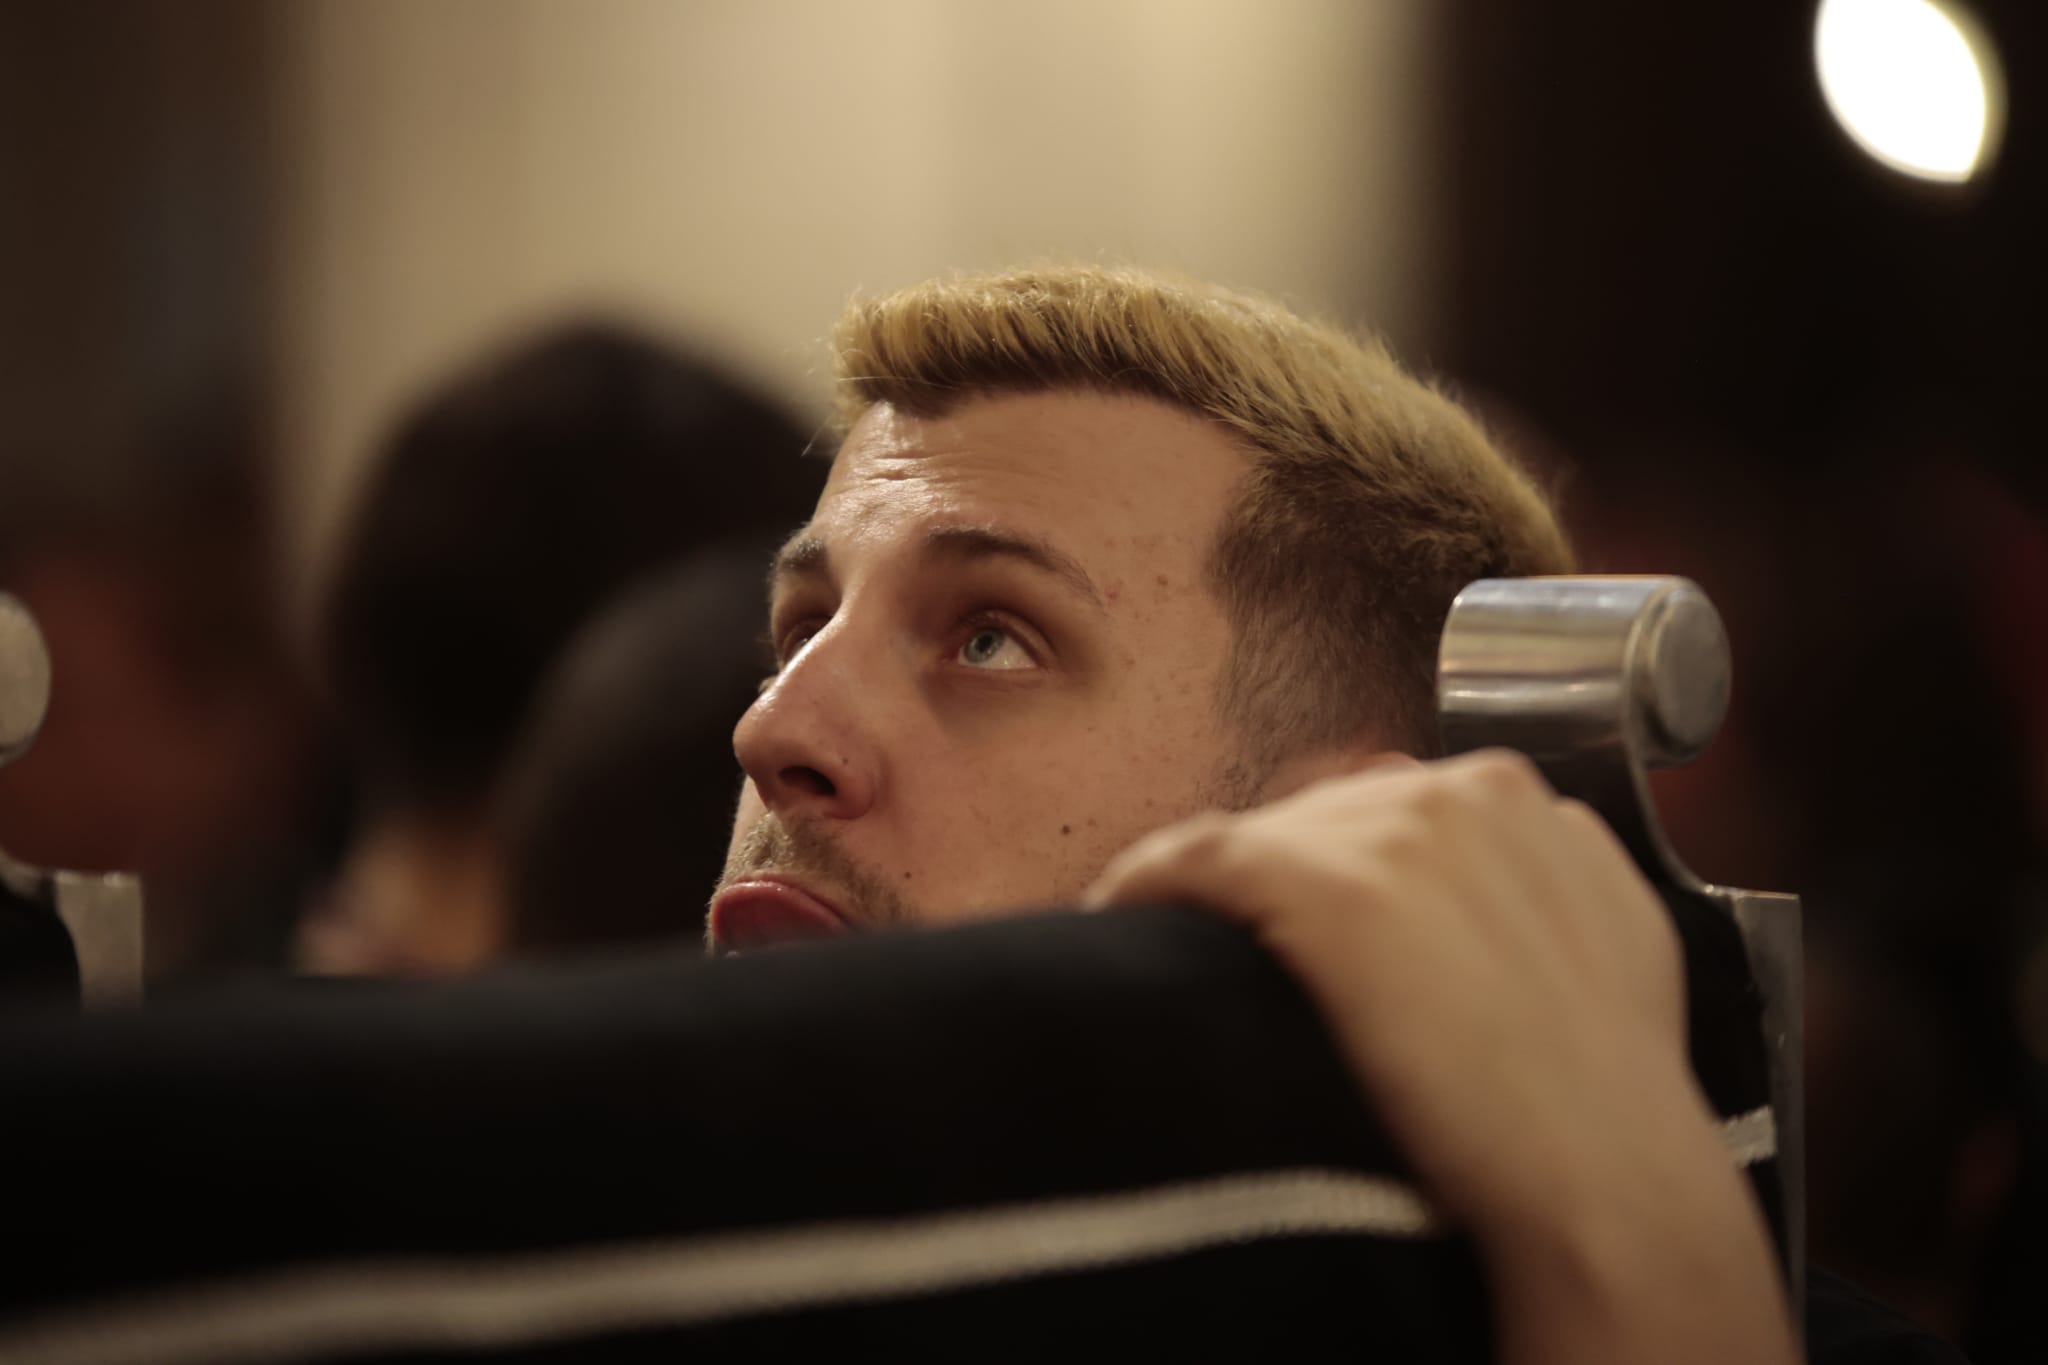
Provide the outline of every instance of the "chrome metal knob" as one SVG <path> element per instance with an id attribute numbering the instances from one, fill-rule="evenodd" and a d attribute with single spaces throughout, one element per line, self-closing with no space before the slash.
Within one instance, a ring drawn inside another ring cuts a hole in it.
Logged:
<path id="1" fill-rule="evenodd" d="M 16 598 L 0 592 L 0 763 L 10 762 L 30 749 L 47 713 L 51 687 L 51 663 L 41 632 L 25 606 Z"/>

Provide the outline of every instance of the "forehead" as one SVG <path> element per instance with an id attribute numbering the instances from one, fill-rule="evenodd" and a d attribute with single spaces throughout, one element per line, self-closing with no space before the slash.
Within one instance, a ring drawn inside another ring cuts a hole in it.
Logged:
<path id="1" fill-rule="evenodd" d="M 1143 397 L 1059 391 L 972 399 L 940 417 L 920 417 L 880 403 L 862 416 L 840 448 L 809 531 L 828 545 L 882 544 L 921 537 L 932 525 L 976 525 L 1054 545 L 1093 571 L 1132 571 L 1151 559 L 1180 570 L 1205 555 L 1248 464 L 1240 450 L 1215 424 L 1169 405 Z"/>

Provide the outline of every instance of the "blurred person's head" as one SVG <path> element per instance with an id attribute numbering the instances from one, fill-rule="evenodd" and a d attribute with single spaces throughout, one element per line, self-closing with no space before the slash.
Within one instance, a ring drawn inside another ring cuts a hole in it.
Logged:
<path id="1" fill-rule="evenodd" d="M 1114 854 L 1144 833 L 1197 810 L 1244 807 L 1388 751 L 1432 752 L 1436 642 L 1453 596 L 1476 577 L 1565 571 L 1570 554 L 1545 502 L 1458 406 L 1400 369 L 1383 348 L 1248 296 L 1126 272 L 1073 267 L 934 283 L 850 308 L 836 337 L 842 443 L 810 524 L 777 557 L 770 625 L 781 669 L 736 730 L 736 749 L 747 776 L 712 932 L 727 945 L 897 921 L 942 921 L 1075 897 Z"/>
<path id="2" fill-rule="evenodd" d="M 744 525 L 786 527 L 803 518 L 817 481 L 797 457 L 807 435 L 782 409 L 713 367 L 619 325 L 587 324 L 554 329 L 490 357 L 427 394 L 395 427 L 368 477 L 327 582 L 318 628 L 322 668 L 360 776 L 364 824 L 335 902 L 310 926 L 308 965 L 323 969 L 455 970 L 490 958 L 502 944 L 505 917 L 488 813 L 509 752 L 543 676 L 572 634 L 596 608 L 642 575 Z"/>
<path id="3" fill-rule="evenodd" d="M 578 634 L 541 689 L 504 780 L 496 821 L 504 858 L 510 947 L 519 954 L 547 954 L 631 941 L 701 937 L 706 900 L 724 865 L 727 829 L 739 776 L 732 749 L 733 723 L 758 694 L 764 666 L 759 637 L 763 568 L 780 537 L 755 534 L 720 543 L 645 581 L 601 612 Z"/>

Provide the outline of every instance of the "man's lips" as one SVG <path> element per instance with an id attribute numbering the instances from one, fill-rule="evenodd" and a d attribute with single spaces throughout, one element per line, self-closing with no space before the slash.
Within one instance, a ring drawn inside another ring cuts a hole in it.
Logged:
<path id="1" fill-rule="evenodd" d="M 850 922 L 834 905 L 795 883 L 772 875 L 750 877 L 727 886 L 715 897 L 710 908 L 709 927 L 713 942 L 728 951 L 740 951 L 782 943 L 841 935 L 853 931 Z"/>

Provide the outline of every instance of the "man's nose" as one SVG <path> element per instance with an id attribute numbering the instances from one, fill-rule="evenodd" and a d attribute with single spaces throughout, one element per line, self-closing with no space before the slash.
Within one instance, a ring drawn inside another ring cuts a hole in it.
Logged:
<path id="1" fill-rule="evenodd" d="M 766 806 L 779 814 L 797 813 L 842 819 L 857 818 L 871 806 L 877 786 L 879 756 L 861 719 L 863 689 L 852 665 L 858 642 L 839 638 L 830 626 L 782 670 L 738 722 L 734 735 L 735 755 Z"/>

